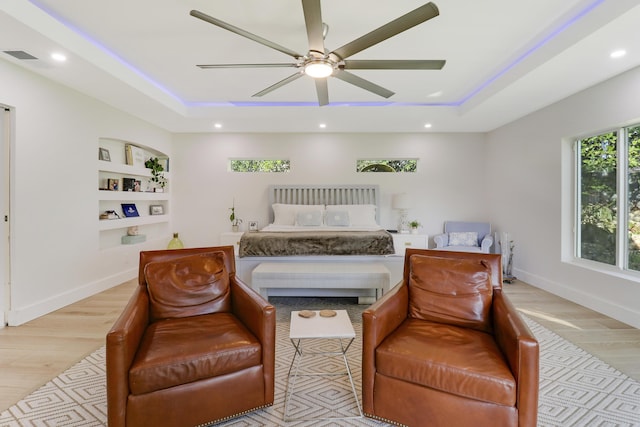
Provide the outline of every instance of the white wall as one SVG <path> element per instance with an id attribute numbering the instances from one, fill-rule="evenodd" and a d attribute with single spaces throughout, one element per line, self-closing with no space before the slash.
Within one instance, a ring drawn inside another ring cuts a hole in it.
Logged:
<path id="1" fill-rule="evenodd" d="M 12 285 L 10 323 L 18 324 L 135 276 L 140 246 L 99 251 L 96 217 L 97 195 L 96 153 L 98 137 L 118 138 L 151 146 L 172 155 L 172 224 L 187 246 L 218 245 L 220 232 L 229 231 L 228 210 L 235 196 L 237 212 L 245 221 L 258 220 L 262 226 L 267 222 L 267 185 L 280 183 L 301 184 L 373 183 L 381 185 L 382 199 L 381 224 L 395 229 L 398 215 L 389 208 L 392 194 L 406 192 L 414 197 L 417 205 L 408 216 L 425 224 L 422 231 L 433 236 L 447 219 L 491 221 L 496 230 L 511 232 L 515 240 L 515 273 L 519 278 L 640 328 L 640 285 L 636 278 L 596 271 L 578 263 L 567 262 L 568 237 L 567 212 L 571 210 L 570 168 L 562 168 L 571 157 L 566 138 L 640 120 L 640 81 L 640 69 L 632 71 L 487 134 L 218 134 L 184 134 L 172 135 L 99 102 L 0 60 L 1 102 L 16 108 L 15 163 L 12 178 Z M 356 158 L 418 157 L 420 170 L 415 174 L 359 174 L 354 171 Z M 292 160 L 292 171 L 288 174 L 235 174 L 227 171 L 228 158 L 280 157 Z"/>
<path id="2" fill-rule="evenodd" d="M 640 69 L 636 69 L 573 96 L 492 132 L 488 136 L 488 185 L 493 189 L 490 193 L 492 219 L 512 233 L 515 242 L 514 275 L 529 283 L 606 314 L 636 327 L 640 327 L 640 276 L 633 277 L 611 269 L 604 271 L 587 262 L 575 262 L 571 256 L 573 194 L 572 196 L 572 155 L 570 140 L 575 137 L 640 121 Z"/>
<path id="3" fill-rule="evenodd" d="M 417 219 L 424 225 L 421 231 L 430 235 L 441 232 L 444 220 L 489 220 L 485 180 L 486 147 L 484 134 L 330 134 L 175 134 L 172 163 L 174 228 L 187 246 L 202 246 L 219 243 L 220 232 L 230 231 L 229 210 L 235 197 L 236 212 L 245 222 L 256 219 L 261 227 L 267 224 L 268 216 L 267 185 L 275 184 L 379 184 L 382 196 L 380 218 L 381 224 L 387 228 L 396 228 L 398 216 L 390 207 L 392 194 L 405 192 L 414 197 L 416 207 L 409 212 L 409 219 Z M 290 158 L 291 173 L 228 173 L 228 158 L 262 158 Z M 417 173 L 355 173 L 356 160 L 360 158 L 404 158 L 419 158 Z"/>
<path id="4" fill-rule="evenodd" d="M 170 154 L 171 142 L 170 134 L 79 93 L 51 82 L 0 59 L 1 103 L 15 108 L 16 127 L 14 152 L 15 166 L 12 172 L 12 189 L 13 195 L 11 233 L 12 274 L 10 324 L 19 324 L 119 283 L 135 275 L 140 247 L 124 247 L 106 251 L 99 251 L 97 223 L 97 150 L 99 137 L 111 137 L 150 145 Z"/>

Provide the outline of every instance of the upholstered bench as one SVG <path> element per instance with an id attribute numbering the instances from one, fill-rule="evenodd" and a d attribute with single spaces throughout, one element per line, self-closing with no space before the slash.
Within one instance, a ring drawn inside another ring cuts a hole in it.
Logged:
<path id="1" fill-rule="evenodd" d="M 390 288 L 390 271 L 383 265 L 378 263 L 358 262 L 264 262 L 255 267 L 252 273 L 252 288 L 268 299 L 268 288 L 343 289 L 376 289 L 375 300 Z M 371 298 L 359 297 L 359 303 L 369 305 Z"/>

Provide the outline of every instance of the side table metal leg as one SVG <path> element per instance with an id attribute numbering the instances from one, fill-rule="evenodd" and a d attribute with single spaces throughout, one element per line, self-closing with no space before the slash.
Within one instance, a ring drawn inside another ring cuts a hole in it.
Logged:
<path id="1" fill-rule="evenodd" d="M 290 419 L 288 415 L 289 413 L 289 406 L 292 394 L 295 389 L 295 384 L 297 379 L 299 367 L 301 362 L 302 356 L 302 344 L 300 339 L 296 341 L 292 339 L 291 341 L 295 350 L 289 369 L 287 376 L 287 380 L 285 392 L 285 405 L 283 417 L 284 421 L 289 421 Z M 292 377 L 291 372 L 294 366 L 295 363 L 295 369 Z"/>

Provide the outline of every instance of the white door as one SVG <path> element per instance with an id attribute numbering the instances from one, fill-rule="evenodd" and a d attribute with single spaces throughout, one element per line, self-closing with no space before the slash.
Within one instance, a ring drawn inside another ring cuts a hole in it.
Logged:
<path id="1" fill-rule="evenodd" d="M 10 238 L 9 234 L 10 208 L 10 148 L 12 137 L 12 114 L 13 110 L 5 105 L 0 104 L 0 225 L 0 328 L 6 326 L 7 322 L 7 318 L 10 308 Z"/>

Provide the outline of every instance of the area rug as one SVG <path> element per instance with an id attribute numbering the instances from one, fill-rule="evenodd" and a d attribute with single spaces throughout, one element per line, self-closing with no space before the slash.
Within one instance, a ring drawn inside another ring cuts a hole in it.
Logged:
<path id="1" fill-rule="evenodd" d="M 632 379 L 537 323 L 524 317 L 541 344 L 539 409 L 538 426 L 640 426 L 640 383 Z M 106 426 L 105 351 L 102 347 L 7 410 L 0 414 L 0 427 L 50 426 Z M 276 393 L 274 406 L 217 425 L 222 426 L 387 426 L 387 424 L 365 418 L 343 420 L 283 422 L 286 380 L 294 348 L 288 338 L 290 310 L 331 308 L 347 310 L 354 325 L 356 338 L 347 354 L 359 400 L 361 385 L 361 313 L 364 308 L 347 299 L 309 298 L 284 298 L 271 298 L 277 309 L 278 319 L 276 337 Z M 289 408 L 291 416 L 308 418 L 327 417 L 351 417 L 357 415 L 360 402 L 356 403 L 347 377 L 337 380 L 316 380 L 301 384 L 295 389 L 302 391 L 292 401 Z M 329 361 L 316 361 L 318 369 L 338 370 L 345 368 L 341 360 Z M 311 343 L 323 348 L 328 342 Z"/>

